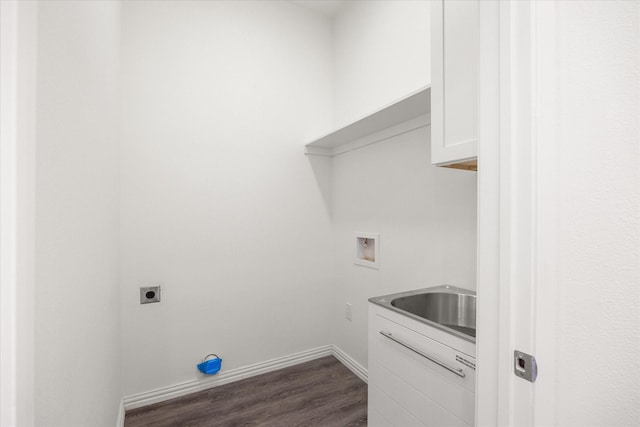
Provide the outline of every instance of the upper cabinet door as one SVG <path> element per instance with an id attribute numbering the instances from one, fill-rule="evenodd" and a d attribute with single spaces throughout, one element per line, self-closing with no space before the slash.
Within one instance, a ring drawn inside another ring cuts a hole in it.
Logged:
<path id="1" fill-rule="evenodd" d="M 433 164 L 443 166 L 462 163 L 473 164 L 477 156 L 478 124 L 478 0 L 468 0 L 443 1 L 431 1 L 432 31 L 432 95 L 431 155 Z"/>

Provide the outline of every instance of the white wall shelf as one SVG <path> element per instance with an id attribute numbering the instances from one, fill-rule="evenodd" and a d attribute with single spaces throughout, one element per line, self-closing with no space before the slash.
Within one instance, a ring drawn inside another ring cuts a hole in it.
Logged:
<path id="1" fill-rule="evenodd" d="M 377 141 L 365 141 L 366 137 L 391 128 L 397 129 L 398 133 L 408 131 L 407 126 L 397 126 L 412 121 L 407 125 L 422 126 L 429 123 L 430 103 L 430 86 L 426 86 L 356 121 L 313 140 L 305 145 L 305 154 L 331 157 Z M 359 144 L 353 145 L 353 141 L 363 141 Z M 393 135 L 383 136 L 384 139 Z"/>

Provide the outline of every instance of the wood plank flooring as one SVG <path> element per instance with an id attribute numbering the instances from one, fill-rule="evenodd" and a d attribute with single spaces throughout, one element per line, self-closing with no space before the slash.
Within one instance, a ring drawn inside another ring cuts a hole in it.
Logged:
<path id="1" fill-rule="evenodd" d="M 332 355 L 319 359 L 163 402 L 127 411 L 125 419 L 125 427 L 154 426 L 324 426 L 330 427 L 355 426 L 367 426 L 367 385 L 349 370 Z"/>

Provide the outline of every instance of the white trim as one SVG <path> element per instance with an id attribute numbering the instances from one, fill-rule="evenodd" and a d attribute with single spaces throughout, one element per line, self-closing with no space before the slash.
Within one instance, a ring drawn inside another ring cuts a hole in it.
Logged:
<path id="1" fill-rule="evenodd" d="M 480 107 L 478 245 L 478 369 L 476 397 L 476 425 L 554 425 L 555 378 L 554 373 L 555 339 L 555 274 L 553 270 L 555 225 L 554 132 L 555 110 L 555 4 L 543 2 L 480 2 L 480 66 Z M 538 358 L 540 372 L 545 372 L 534 385 L 514 376 L 512 355 L 514 348 L 534 355 Z"/>
<path id="2" fill-rule="evenodd" d="M 248 378 L 261 374 L 266 373 L 333 354 L 333 348 L 330 344 L 321 347 L 282 357 L 227 371 L 221 371 L 218 375 L 205 377 L 129 396 L 123 398 L 124 406 L 126 410 L 132 409 L 179 397 L 196 392 Z"/>
<path id="3" fill-rule="evenodd" d="M 444 0 L 430 1 L 431 13 L 430 19 L 431 31 L 430 29 L 431 39 L 430 43 L 431 51 L 431 74 L 432 86 L 431 90 L 432 122 L 437 125 L 431 127 L 431 164 L 438 163 L 437 154 L 441 153 L 444 149 Z M 440 67 L 435 65 L 439 63 Z M 435 147 L 442 144 L 442 146 Z"/>
<path id="4" fill-rule="evenodd" d="M 16 337 L 17 333 L 16 316 L 16 193 L 17 186 L 16 181 L 16 126 L 17 106 L 16 97 L 17 81 L 18 21 L 18 6 L 16 2 L 1 2 L 0 43 L 0 163 L 0 233 L 3 237 L 0 241 L 0 394 L 0 425 L 12 426 L 17 424 L 16 402 L 17 394 L 16 361 Z"/>
<path id="5" fill-rule="evenodd" d="M 365 368 L 354 359 L 337 346 L 334 344 L 332 348 L 333 352 L 333 356 L 337 359 L 357 376 L 364 382 L 368 384 L 368 372 L 366 368 Z"/>
<path id="6" fill-rule="evenodd" d="M 532 154 L 535 180 L 535 204 L 532 213 L 535 224 L 533 240 L 533 270 L 535 287 L 532 292 L 534 320 L 532 334 L 534 345 L 534 353 L 544 373 L 538 378 L 534 391 L 532 425 L 556 425 L 556 394 L 557 316 L 558 312 L 556 259 L 557 213 L 557 144 L 556 130 L 557 112 L 556 104 L 557 90 L 556 74 L 557 70 L 557 5 L 549 2 L 535 2 L 533 9 L 532 38 L 534 42 L 532 54 L 532 90 L 534 98 L 533 111 L 532 138 L 535 150 Z"/>
<path id="7" fill-rule="evenodd" d="M 118 416 L 116 422 L 116 427 L 124 427 L 125 419 L 125 414 L 124 399 L 121 399 L 120 402 Z"/>
<path id="8" fill-rule="evenodd" d="M 481 1 L 479 5 L 479 111 L 478 129 L 479 133 L 478 151 L 477 268 L 477 324 L 476 359 L 477 363 L 476 380 L 476 426 L 498 426 L 500 373 L 505 370 L 500 365 L 500 339 L 508 330 L 508 325 L 501 325 L 500 292 L 500 185 L 501 156 L 500 135 L 500 84 L 501 80 L 500 55 L 500 3 L 496 1 Z"/>
<path id="9" fill-rule="evenodd" d="M 508 395 L 508 415 L 505 409 L 504 418 L 508 424 L 525 427 L 533 425 L 532 413 L 535 385 L 513 375 L 513 359 L 505 360 L 515 350 L 535 355 L 535 344 L 532 332 L 535 322 L 535 314 L 533 310 L 535 291 L 534 263 L 535 243 L 533 235 L 537 221 L 533 214 L 535 207 L 535 160 L 532 133 L 534 129 L 532 106 L 535 99 L 532 87 L 532 50 L 535 42 L 532 37 L 533 15 L 533 4 L 529 2 L 513 3 L 508 6 L 508 32 L 503 36 L 508 37 L 510 51 L 508 56 L 511 81 L 505 91 L 510 96 L 509 105 L 505 112 L 507 119 L 503 121 L 509 131 L 508 143 L 511 165 L 507 174 L 501 174 L 501 179 L 506 178 L 505 191 L 509 193 L 508 201 L 502 214 L 507 226 L 510 247 L 501 262 L 508 266 L 509 273 L 501 276 L 501 287 L 509 290 L 509 320 L 504 320 L 510 324 L 511 334 L 509 342 L 503 341 L 500 355 L 504 358 L 501 367 L 509 368 Z"/>
<path id="10" fill-rule="evenodd" d="M 0 426 L 30 426 L 34 425 L 34 306 L 35 159 L 36 71 L 37 27 L 37 2 L 1 1 L 0 5 L 2 22 L 0 26 L 0 189 L 0 226 L 2 238 L 0 256 Z"/>

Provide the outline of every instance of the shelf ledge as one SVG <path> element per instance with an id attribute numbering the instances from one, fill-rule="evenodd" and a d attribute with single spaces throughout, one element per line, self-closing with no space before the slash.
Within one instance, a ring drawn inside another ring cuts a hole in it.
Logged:
<path id="1" fill-rule="evenodd" d="M 370 144 L 377 141 L 366 141 L 368 136 L 379 133 L 390 128 L 404 129 L 408 126 L 398 126 L 407 122 L 410 129 L 412 124 L 422 126 L 428 124 L 430 112 L 430 86 L 426 86 L 417 91 L 390 104 L 377 111 L 347 125 L 313 140 L 305 145 L 305 154 L 330 157 Z M 354 145 L 354 141 L 363 141 L 363 143 Z M 389 136 L 377 140 L 388 138 Z"/>

